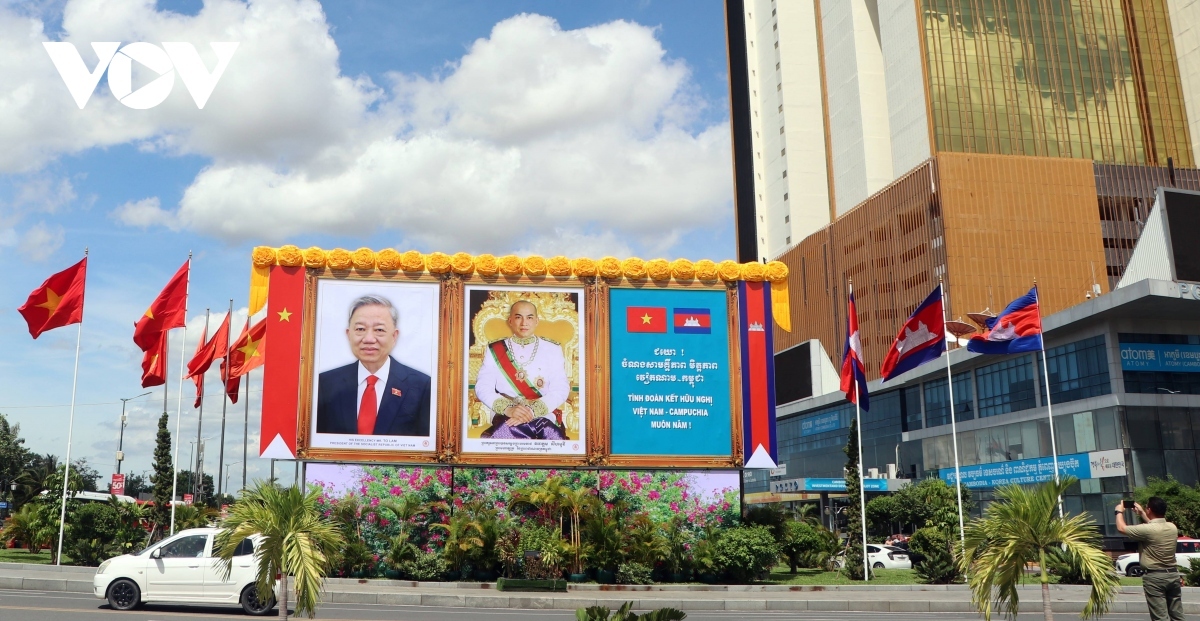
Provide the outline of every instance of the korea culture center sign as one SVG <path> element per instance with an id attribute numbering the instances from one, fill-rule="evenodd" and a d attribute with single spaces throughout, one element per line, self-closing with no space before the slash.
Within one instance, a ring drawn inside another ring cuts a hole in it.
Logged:
<path id="1" fill-rule="evenodd" d="M 262 457 L 344 462 L 447 463 L 506 466 L 727 468 L 775 461 L 772 309 L 787 309 L 787 267 L 781 264 L 603 258 L 529 257 L 309 248 L 255 248 L 251 282 L 251 313 L 266 307 L 264 393 L 260 453 Z"/>

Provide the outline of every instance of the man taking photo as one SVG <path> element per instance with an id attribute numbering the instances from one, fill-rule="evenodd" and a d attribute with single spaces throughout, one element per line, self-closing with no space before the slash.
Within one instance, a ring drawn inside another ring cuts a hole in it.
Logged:
<path id="1" fill-rule="evenodd" d="M 1184 621 L 1181 597 L 1181 577 L 1177 570 L 1175 555 L 1178 533 L 1176 525 L 1165 520 L 1167 505 L 1161 497 L 1151 497 L 1146 508 L 1135 502 L 1132 508 L 1144 523 L 1133 525 L 1126 525 L 1124 503 L 1116 505 L 1116 529 L 1130 539 L 1138 542 L 1140 562 L 1145 571 L 1143 578 L 1143 588 L 1152 621 Z"/>

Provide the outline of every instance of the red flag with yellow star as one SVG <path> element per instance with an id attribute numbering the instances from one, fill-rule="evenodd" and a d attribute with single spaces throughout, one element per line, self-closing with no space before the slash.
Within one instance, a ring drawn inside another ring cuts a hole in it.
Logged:
<path id="1" fill-rule="evenodd" d="M 166 369 L 167 345 L 165 335 L 154 347 L 144 353 L 142 364 L 143 373 L 142 378 L 142 387 L 147 388 L 164 385 L 166 381 Z"/>
<path id="2" fill-rule="evenodd" d="M 152 303 L 145 313 L 135 324 L 133 339 L 142 351 L 149 351 L 155 347 L 166 332 L 173 328 L 184 327 L 190 263 L 190 259 L 185 262 Z"/>
<path id="3" fill-rule="evenodd" d="M 247 374 L 253 369 L 263 365 L 265 358 L 265 344 L 266 322 L 262 320 L 252 328 L 248 319 L 242 332 L 231 348 L 228 361 L 221 362 L 221 372 L 225 377 L 226 393 L 232 403 L 237 403 L 241 380 L 242 376 Z"/>
<path id="4" fill-rule="evenodd" d="M 49 277 L 42 285 L 31 293 L 25 303 L 17 309 L 27 322 L 30 334 L 35 339 L 48 330 L 82 322 L 83 315 L 87 257 L 78 263 Z"/>

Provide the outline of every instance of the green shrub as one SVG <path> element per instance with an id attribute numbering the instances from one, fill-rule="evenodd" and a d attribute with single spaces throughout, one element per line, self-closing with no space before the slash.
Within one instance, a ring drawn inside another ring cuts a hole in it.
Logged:
<path id="1" fill-rule="evenodd" d="M 653 584 L 652 573 L 652 569 L 641 563 L 630 561 L 619 565 L 616 575 L 616 582 L 619 584 Z"/>
<path id="2" fill-rule="evenodd" d="M 638 615 L 630 611 L 634 602 L 627 602 L 614 612 L 606 607 L 596 606 L 578 609 L 576 615 L 576 621 L 683 621 L 687 616 L 685 612 L 672 608 L 663 608 Z"/>
<path id="3" fill-rule="evenodd" d="M 1084 575 L 1078 558 L 1070 555 L 1057 548 L 1050 550 L 1047 556 L 1047 564 L 1049 573 L 1058 577 L 1058 584 L 1091 585 L 1091 580 Z"/>
<path id="4" fill-rule="evenodd" d="M 914 563 L 914 570 L 920 580 L 927 584 L 951 584 L 961 580 L 961 574 L 957 565 L 954 550 L 959 544 L 959 539 L 943 529 L 931 526 L 917 530 L 910 539 L 909 544 L 910 552 L 921 560 Z"/>
<path id="5" fill-rule="evenodd" d="M 120 546 L 119 537 L 122 527 L 120 516 L 115 508 L 107 504 L 95 503 L 82 504 L 71 516 L 64 547 L 68 555 L 79 565 L 95 566 L 104 560 L 123 553 Z"/>
<path id="6" fill-rule="evenodd" d="M 795 573 L 798 568 L 826 568 L 832 558 L 840 549 L 836 536 L 822 526 L 798 521 L 787 522 L 787 535 L 780 546 L 781 555 L 787 560 L 791 572 Z"/>
<path id="7" fill-rule="evenodd" d="M 1200 558 L 1192 558 L 1189 562 L 1189 566 L 1185 571 L 1184 577 L 1188 586 L 1200 586 Z"/>
<path id="8" fill-rule="evenodd" d="M 762 526 L 731 528 L 723 533 L 714 547 L 715 566 L 729 580 L 735 583 L 747 583 L 772 568 L 779 557 L 779 549 L 770 530 Z"/>
<path id="9" fill-rule="evenodd" d="M 397 568 L 403 579 L 418 581 L 434 581 L 441 580 L 448 570 L 448 565 L 441 555 L 435 552 L 418 554 L 415 558 L 402 562 Z"/>

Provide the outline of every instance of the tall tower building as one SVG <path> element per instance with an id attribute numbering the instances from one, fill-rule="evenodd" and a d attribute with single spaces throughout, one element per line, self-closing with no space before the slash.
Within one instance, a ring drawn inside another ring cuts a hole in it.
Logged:
<path id="1" fill-rule="evenodd" d="M 997 307 L 1039 282 L 1045 312 L 1060 311 L 1116 284 L 1135 245 L 1157 185 L 1200 189 L 1196 150 L 1200 142 L 1200 0 L 743 0 L 744 42 L 731 32 L 731 45 L 745 44 L 750 72 L 744 93 L 734 83 L 732 96 L 750 99 L 754 169 L 737 168 L 737 184 L 753 184 L 758 256 L 783 260 L 792 267 L 794 332 L 776 335 L 780 350 L 817 338 L 828 353 L 840 353 L 847 282 L 853 278 L 869 368 L 876 368 L 899 323 L 942 278 L 949 283 L 953 315 Z"/>

